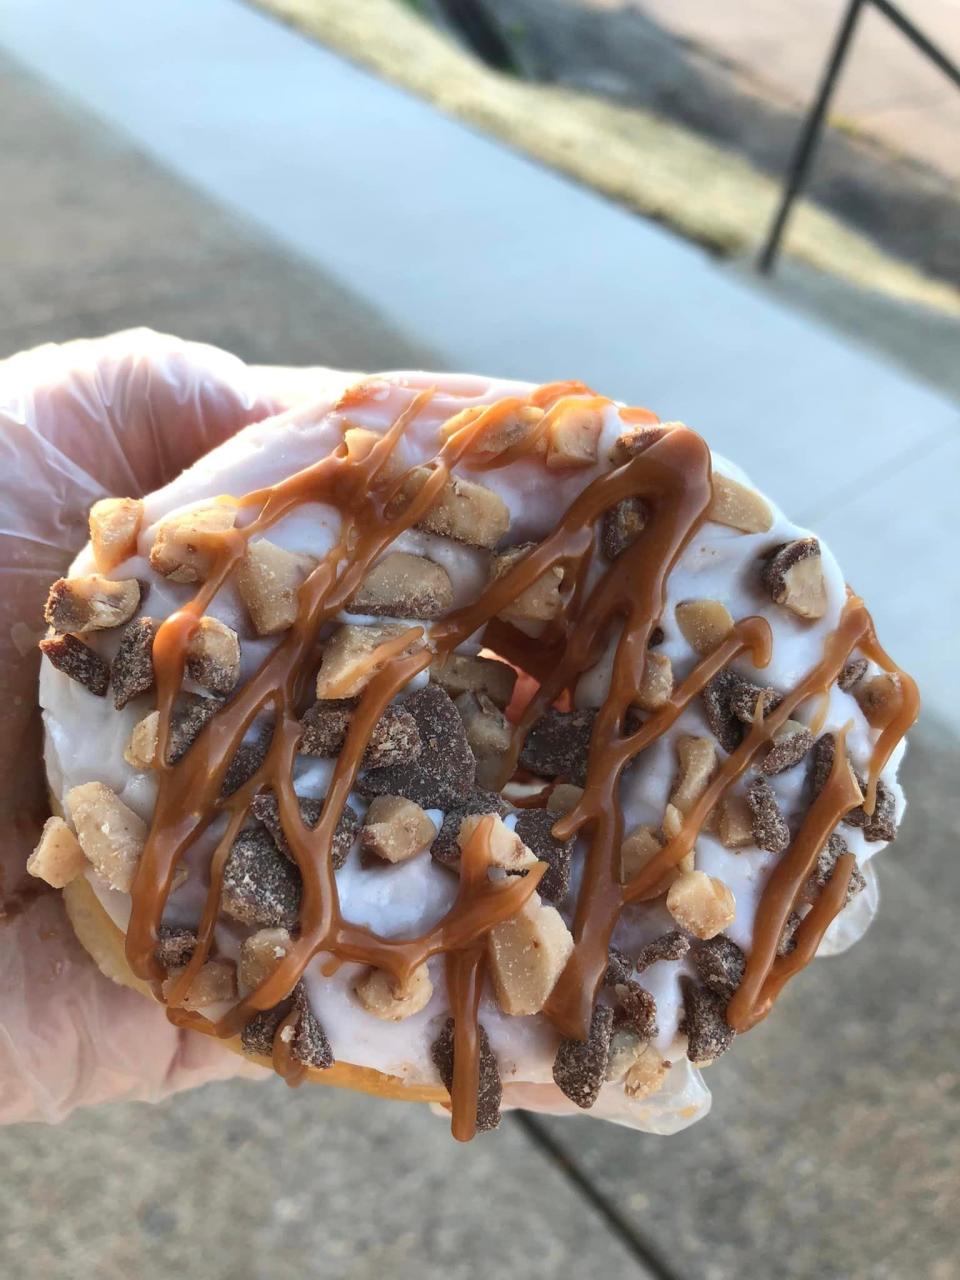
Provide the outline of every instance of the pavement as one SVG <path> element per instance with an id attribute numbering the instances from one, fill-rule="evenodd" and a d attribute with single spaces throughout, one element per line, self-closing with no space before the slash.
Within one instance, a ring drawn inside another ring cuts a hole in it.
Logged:
<path id="1" fill-rule="evenodd" d="M 957 406 L 871 351 L 866 327 L 856 344 L 667 235 L 492 144 L 242 8 L 224 3 L 145 5 L 109 62 L 95 38 L 106 3 L 89 5 L 87 27 L 42 0 L 0 12 L 0 302 L 0 355 L 27 345 L 144 323 L 228 346 L 249 360 L 341 364 L 352 367 L 469 366 L 536 377 L 580 376 L 702 427 L 790 509 L 814 519 L 882 615 L 881 633 L 901 661 L 919 670 L 931 707 L 914 734 L 903 777 L 912 802 L 897 845 L 881 862 L 881 918 L 849 956 L 816 964 L 785 995 L 781 1010 L 711 1070 L 715 1110 L 701 1126 L 666 1141 L 594 1123 L 509 1118 L 499 1135 L 461 1149 L 429 1112 L 321 1089 L 293 1094 L 278 1082 L 216 1085 L 156 1107 L 122 1104 L 78 1114 L 56 1129 L 27 1125 L 0 1133 L 0 1154 L 11 1190 L 0 1203 L 4 1260 L 10 1275 L 258 1280 L 267 1276 L 446 1278 L 488 1273 L 550 1278 L 578 1274 L 682 1280 L 958 1277 L 952 1207 L 960 1145 L 955 918 L 960 889 L 957 813 L 948 806 L 960 763 L 952 638 L 959 614 L 947 535 L 958 475 Z M 46 9 L 48 40 L 30 35 L 39 9 Z"/>

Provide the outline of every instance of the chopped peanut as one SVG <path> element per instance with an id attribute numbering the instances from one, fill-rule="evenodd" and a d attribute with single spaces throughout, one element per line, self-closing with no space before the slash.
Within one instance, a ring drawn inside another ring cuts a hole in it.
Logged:
<path id="1" fill-rule="evenodd" d="M 463 410 L 448 420 L 441 428 L 442 439 L 448 439 L 458 431 L 474 422 L 482 415 L 487 415 L 487 422 L 472 436 L 467 450 L 468 454 L 494 455 L 520 444 L 531 435 L 544 416 L 544 410 L 536 406 L 520 404 L 507 408 L 502 412 L 491 414 L 488 406 L 474 406 Z M 544 449 L 546 441 L 538 441 Z"/>
<path id="2" fill-rule="evenodd" d="M 535 1014 L 543 1008 L 573 951 L 573 938 L 559 912 L 553 907 L 544 905 L 535 892 L 516 915 L 492 928 L 488 934 L 487 953 L 490 972 L 499 1004 L 505 1013 L 515 1016 Z"/>
<path id="3" fill-rule="evenodd" d="M 543 623 L 556 617 L 562 607 L 560 588 L 563 581 L 563 569 L 555 565 L 540 575 L 514 599 L 500 611 L 498 616 L 519 626 L 530 635 L 538 635 L 543 629 Z M 512 548 L 494 557 L 491 564 L 491 581 L 496 581 L 504 575 L 536 545 L 529 543 Z M 528 623 L 541 624 L 535 628 L 527 626 Z"/>
<path id="4" fill-rule="evenodd" d="M 124 759 L 134 768 L 143 771 L 155 768 L 159 730 L 159 710 L 151 712 L 135 725 L 128 743 L 123 752 Z"/>
<path id="5" fill-rule="evenodd" d="M 411 637 L 401 652 L 408 654 L 421 643 L 422 634 L 402 623 L 365 626 L 343 623 L 323 646 L 321 665 L 316 682 L 317 699 L 348 698 L 359 694 L 377 672 L 381 670 L 389 658 L 376 656 L 378 649 L 406 633 Z"/>
<path id="6" fill-rule="evenodd" d="M 216 959 L 204 964 L 180 1000 L 177 1007 L 193 1010 L 232 1000 L 237 993 L 236 969 L 232 962 Z M 162 991 L 165 1001 L 169 999 L 184 969 L 180 968 L 171 971 L 162 984 Z"/>
<path id="7" fill-rule="evenodd" d="M 498 706 L 504 708 L 508 706 L 512 698 L 517 676 L 516 670 L 507 663 L 484 657 L 473 657 L 452 653 L 433 662 L 430 667 L 430 679 L 442 687 L 454 700 L 463 692 L 482 693 Z"/>
<path id="8" fill-rule="evenodd" d="M 707 512 L 707 519 L 723 525 L 737 529 L 745 533 L 765 532 L 772 526 L 773 516 L 769 506 L 760 494 L 732 479 L 714 472 L 712 478 L 713 496 Z"/>
<path id="9" fill-rule="evenodd" d="M 359 614 L 386 615 L 398 618 L 429 619 L 439 617 L 452 606 L 453 590 L 449 575 L 443 567 L 425 557 L 403 552 L 394 552 L 387 555 L 374 566 L 348 604 L 349 611 Z"/>
<path id="10" fill-rule="evenodd" d="M 108 573 L 125 560 L 136 553 L 138 535 L 143 517 L 144 504 L 140 499 L 118 498 L 107 498 L 94 503 L 89 512 L 89 532 L 95 563 L 100 573 Z"/>
<path id="11" fill-rule="evenodd" d="M 661 851 L 663 843 L 659 836 L 651 826 L 641 825 L 634 829 L 621 845 L 620 856 L 620 875 L 621 883 L 627 883 L 637 875 L 650 860 L 654 856 Z"/>
<path id="12" fill-rule="evenodd" d="M 510 746 L 512 738 L 511 726 L 503 712 L 485 695 L 468 692 L 455 698 L 455 705 L 463 721 L 469 746 L 478 760 L 500 757 Z"/>
<path id="13" fill-rule="evenodd" d="M 43 880 L 54 888 L 62 888 L 82 873 L 87 864 L 85 856 L 77 838 L 63 819 L 54 816 L 48 819 L 44 825 L 39 842 L 27 860 L 26 869 L 29 874 Z"/>
<path id="14" fill-rule="evenodd" d="M 290 628 L 298 616 L 298 589 L 316 565 L 316 560 L 307 555 L 289 551 L 263 538 L 250 543 L 237 571 L 237 587 L 258 635 L 271 635 Z"/>
<path id="15" fill-rule="evenodd" d="M 562 783 L 555 785 L 547 801 L 546 808 L 549 813 L 562 816 L 572 811 L 579 803 L 583 795 L 583 788 L 569 783 Z"/>
<path id="16" fill-rule="evenodd" d="M 462 821 L 458 832 L 457 843 L 462 852 L 480 824 L 492 820 L 492 827 L 489 839 L 489 865 L 508 871 L 517 871 L 533 865 L 537 860 L 534 854 L 513 831 L 506 827 L 502 819 L 496 815 L 467 815 Z"/>
<path id="17" fill-rule="evenodd" d="M 671 1064 L 662 1058 L 658 1051 L 650 1044 L 646 1044 L 628 1071 L 624 1080 L 624 1091 L 630 1098 L 637 1099 L 649 1096 L 657 1091 L 662 1085 Z"/>
<path id="18" fill-rule="evenodd" d="M 650 650 L 647 654 L 640 686 L 635 698 L 635 704 L 643 710 L 650 711 L 658 709 L 668 702 L 673 691 L 673 674 L 670 659 L 664 655 Z"/>
<path id="19" fill-rule="evenodd" d="M 684 735 L 676 740 L 676 749 L 678 764 L 678 774 L 670 795 L 670 803 L 675 806 L 684 818 L 690 813 L 705 791 L 716 767 L 716 750 L 712 739 Z"/>
<path id="20" fill-rule="evenodd" d="M 186 654 L 186 674 L 199 685 L 215 693 L 223 695 L 232 692 L 240 677 L 240 646 L 236 631 L 214 617 L 205 615 L 200 620 L 188 644 Z"/>
<path id="21" fill-rule="evenodd" d="M 360 462 L 366 459 L 374 447 L 382 441 L 383 434 L 363 428 L 351 427 L 344 432 L 344 443 L 348 458 L 353 462 Z M 391 452 L 383 463 L 377 474 L 375 483 L 379 484 L 397 478 L 405 468 L 395 452 Z"/>
<path id="22" fill-rule="evenodd" d="M 399 796 L 384 795 L 376 797 L 370 804 L 360 834 L 361 849 L 391 863 L 404 862 L 429 848 L 437 834 L 437 828 L 421 806 L 410 800 Z"/>
<path id="23" fill-rule="evenodd" d="M 727 794 L 720 803 L 719 810 L 718 832 L 721 843 L 728 848 L 741 848 L 754 843 L 752 810 L 744 797 L 736 794 Z"/>
<path id="24" fill-rule="evenodd" d="M 662 835 L 667 840 L 673 840 L 682 832 L 684 815 L 674 803 L 667 803 L 662 823 Z M 694 870 L 695 864 L 695 850 L 690 850 L 676 865 L 676 870 L 681 873 Z"/>
<path id="25" fill-rule="evenodd" d="M 124 804 L 110 788 L 99 782 L 90 782 L 73 787 L 67 794 L 66 803 L 84 853 L 97 872 L 112 888 L 125 892 L 130 891 L 147 834 L 147 827 L 140 817 Z"/>
<path id="26" fill-rule="evenodd" d="M 699 870 L 684 872 L 676 879 L 667 892 L 666 904 L 667 908 L 681 927 L 701 940 L 709 939 L 720 933 L 732 923 L 735 917 L 735 899 L 731 891 L 723 882 Z"/>
<path id="27" fill-rule="evenodd" d="M 44 612 L 46 622 L 60 633 L 80 634 L 117 627 L 129 621 L 139 606 L 141 591 L 137 579 L 114 581 L 97 573 L 73 578 L 62 578 L 55 582 L 50 589 Z"/>
<path id="28" fill-rule="evenodd" d="M 235 526 L 237 511 L 232 506 L 221 504 L 166 517 L 157 527 L 149 558 L 152 568 L 163 576 L 180 583 L 196 583 L 206 581 L 224 544 L 224 534 Z"/>
<path id="29" fill-rule="evenodd" d="M 697 654 L 706 656 L 713 652 L 727 637 L 733 629 L 734 621 L 723 602 L 707 599 L 682 602 L 676 607 L 675 615 L 680 631 Z"/>
<path id="30" fill-rule="evenodd" d="M 239 971 L 240 985 L 247 990 L 254 990 L 271 976 L 287 953 L 291 945 L 291 936 L 287 929 L 280 927 L 269 927 L 261 929 L 244 939 L 240 948 Z"/>
<path id="31" fill-rule="evenodd" d="M 610 1049 L 605 1076 L 606 1081 L 614 1082 L 623 1080 L 629 1070 L 643 1053 L 647 1043 L 632 1026 L 624 1024 L 615 1028 L 611 1038 Z"/>
<path id="32" fill-rule="evenodd" d="M 571 401 L 552 410 L 548 430 L 546 466 L 550 470 L 577 467 L 588 467 L 596 464 L 598 456 L 598 443 L 602 428 L 602 414 L 598 409 Z"/>
<path id="33" fill-rule="evenodd" d="M 902 699 L 902 690 L 899 678 L 896 674 L 882 673 L 862 681 L 855 688 L 854 695 L 868 723 L 875 729 L 883 729 L 899 706 Z"/>
<path id="34" fill-rule="evenodd" d="M 367 971 L 358 981 L 354 990 L 360 1004 L 371 1014 L 386 1021 L 400 1021 L 422 1011 L 432 999 L 433 989 L 426 962 L 414 969 L 405 983 L 397 984 L 390 974 L 383 970 L 374 968 Z"/>
<path id="35" fill-rule="evenodd" d="M 490 488 L 451 475 L 442 487 L 437 497 L 418 523 L 418 528 L 471 545 L 489 549 L 494 548 L 510 528 L 510 513 L 502 498 Z M 415 467 L 401 485 L 401 491 L 388 507 L 388 515 L 396 515 L 409 505 L 432 474 L 430 467 Z"/>

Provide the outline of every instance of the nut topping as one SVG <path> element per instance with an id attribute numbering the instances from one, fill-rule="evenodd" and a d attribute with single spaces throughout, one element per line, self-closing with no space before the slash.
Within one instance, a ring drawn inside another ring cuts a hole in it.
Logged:
<path id="1" fill-rule="evenodd" d="M 591 709 L 563 712 L 551 708 L 531 727 L 521 751 L 519 762 L 522 767 L 537 775 L 548 778 L 561 777 L 577 785 L 585 785 L 586 767 L 592 730 L 597 712 Z"/>
<path id="2" fill-rule="evenodd" d="M 215 617 L 203 616 L 187 644 L 185 673 L 196 683 L 214 693 L 224 695 L 231 693 L 240 678 L 240 645 L 235 631 Z"/>
<path id="3" fill-rule="evenodd" d="M 672 664 L 667 656 L 651 650 L 647 652 L 640 686 L 635 698 L 635 705 L 646 712 L 656 710 L 668 703 L 673 691 L 673 677 Z"/>
<path id="4" fill-rule="evenodd" d="M 635 543 L 645 527 L 648 516 L 647 506 L 640 497 L 629 497 L 622 500 L 605 512 L 602 518 L 600 543 L 603 554 L 611 561 L 617 559 L 627 548 Z"/>
<path id="5" fill-rule="evenodd" d="M 483 1132 L 498 1128 L 501 1119 L 500 1110 L 502 1095 L 502 1086 L 497 1060 L 491 1048 L 485 1028 L 480 1023 L 477 1028 L 479 1052 L 479 1084 L 476 1121 L 477 1132 Z M 441 1080 L 449 1092 L 453 1087 L 454 1065 L 454 1018 L 448 1018 L 431 1049 L 431 1055 Z"/>
<path id="6" fill-rule="evenodd" d="M 868 680 L 862 681 L 856 687 L 854 695 L 868 723 L 875 729 L 883 729 L 898 710 L 902 699 L 902 690 L 899 678 L 896 674 L 882 673 Z"/>
<path id="7" fill-rule="evenodd" d="M 298 598 L 299 588 L 318 563 L 313 557 L 289 551 L 263 538 L 250 543 L 238 567 L 236 576 L 237 588 L 258 635 L 270 635 L 289 629 L 296 620 L 299 606 Z"/>
<path id="8" fill-rule="evenodd" d="M 837 680 L 838 687 L 845 692 L 850 692 L 862 679 L 868 670 L 869 664 L 867 659 L 861 657 L 850 661 L 843 668 Z"/>
<path id="9" fill-rule="evenodd" d="M 722 799 L 719 806 L 718 833 L 721 842 L 726 848 L 738 849 L 754 843 L 754 821 L 752 808 L 744 797 L 733 793 L 728 793 Z"/>
<path id="10" fill-rule="evenodd" d="M 115 581 L 97 573 L 73 578 L 61 578 L 51 586 L 44 610 L 45 621 L 56 631 L 62 633 L 82 634 L 117 627 L 129 621 L 139 606 L 141 592 L 139 582 L 135 579 Z"/>
<path id="11" fill-rule="evenodd" d="M 387 706 L 372 728 L 362 759 L 362 768 L 372 768 L 403 764 L 416 760 L 423 747 L 416 721 L 402 704 L 392 703 Z M 331 758 L 339 755 L 343 747 L 355 704 L 351 699 L 317 701 L 301 718 L 303 733 L 298 749 L 301 754 Z"/>
<path id="12" fill-rule="evenodd" d="M 205 963 L 179 1000 L 177 1007 L 189 1010 L 196 1010 L 232 1000 L 237 996 L 236 970 L 234 964 L 226 960 L 216 959 Z M 162 984 L 163 999 L 168 1002 L 183 970 L 172 970 Z"/>
<path id="13" fill-rule="evenodd" d="M 428 684 L 405 699 L 402 706 L 414 719 L 423 746 L 419 755 L 411 761 L 391 766 L 368 769 L 357 782 L 357 790 L 366 797 L 381 795 L 399 795 L 415 801 L 425 809 L 438 808 L 446 811 L 463 805 L 475 790 L 476 776 L 476 761 L 467 742 L 464 726 L 451 699 L 436 684 Z"/>
<path id="14" fill-rule="evenodd" d="M 749 533 L 766 532 L 772 526 L 773 516 L 768 504 L 759 494 L 736 481 L 714 471 L 712 477 L 713 496 L 706 515 L 708 520 Z"/>
<path id="15" fill-rule="evenodd" d="M 773 788 L 766 778 L 758 777 L 748 787 L 746 797 L 752 816 L 753 841 L 761 849 L 774 853 L 780 853 L 786 850 L 790 843 L 790 833 Z"/>
<path id="16" fill-rule="evenodd" d="M 454 653 L 432 662 L 429 671 L 431 681 L 436 683 L 454 699 L 464 692 L 482 693 L 499 707 L 506 708 L 511 701 L 517 677 L 517 671 L 506 663 L 483 657 L 471 657 Z"/>
<path id="17" fill-rule="evenodd" d="M 579 803 L 583 795 L 583 788 L 572 784 L 562 783 L 554 786 L 547 800 L 546 809 L 548 813 L 558 818 L 572 811 Z"/>
<path id="18" fill-rule="evenodd" d="M 66 803 L 84 853 L 99 875 L 110 887 L 126 893 L 130 891 L 147 835 L 147 828 L 142 819 L 120 800 L 112 790 L 100 782 L 89 782 L 72 788 L 67 794 Z"/>
<path id="19" fill-rule="evenodd" d="M 563 1040 L 558 1048 L 553 1069 L 554 1081 L 563 1093 L 582 1109 L 589 1109 L 595 1104 L 605 1077 L 609 1060 L 614 1018 L 613 1009 L 599 1004 L 594 1008 L 588 1040 L 584 1042 L 570 1039 Z"/>
<path id="20" fill-rule="evenodd" d="M 489 549 L 494 548 L 508 531 L 510 523 L 510 513 L 502 498 L 491 489 L 456 476 L 450 476 L 434 502 L 417 524 L 419 529 L 471 545 Z M 387 516 L 394 517 L 410 504 L 433 473 L 429 467 L 416 467 L 408 475 L 395 499 L 388 505 Z"/>
<path id="21" fill-rule="evenodd" d="M 368 1012 L 385 1021 L 401 1021 L 422 1011 L 431 1002 L 433 987 L 425 962 L 414 969 L 405 983 L 397 984 L 390 974 L 381 969 L 371 968 L 356 983 L 354 990 L 359 1002 Z"/>
<path id="22" fill-rule="evenodd" d="M 318 699 L 336 699 L 349 698 L 359 694 L 390 658 L 377 652 L 404 635 L 410 638 L 400 651 L 406 655 L 422 643 L 422 633 L 401 623 L 366 626 L 343 623 L 323 646 L 321 665 L 316 682 L 316 695 Z"/>
<path id="23" fill-rule="evenodd" d="M 431 849 L 431 856 L 442 865 L 455 868 L 459 865 L 460 849 L 457 840 L 461 823 L 464 817 L 471 814 L 478 815 L 495 814 L 503 818 L 511 811 L 498 793 L 475 791 L 467 800 L 447 810 L 439 833 Z"/>
<path id="24" fill-rule="evenodd" d="M 297 921 L 301 895 L 301 877 L 298 868 L 280 853 L 269 832 L 262 827 L 242 830 L 234 842 L 225 864 L 223 878 L 222 911 L 241 923 L 258 926 L 291 928 Z"/>
<path id="25" fill-rule="evenodd" d="M 217 505 L 166 517 L 157 527 L 149 558 L 151 566 L 157 573 L 175 582 L 192 584 L 206 581 L 225 545 L 225 534 L 235 526 L 236 509 L 227 505 Z"/>
<path id="26" fill-rule="evenodd" d="M 94 650 L 72 635 L 65 634 L 44 638 L 39 643 L 40 650 L 55 668 L 82 685 L 96 696 L 105 696 L 110 676 L 110 667 Z"/>
<path id="27" fill-rule="evenodd" d="M 574 842 L 573 838 L 562 842 L 553 837 L 552 829 L 557 820 L 555 815 L 543 809 L 525 809 L 518 812 L 515 824 L 515 833 L 531 851 L 537 860 L 547 864 L 548 869 L 539 882 L 538 891 L 542 899 L 553 903 L 562 902 L 569 891 L 572 853 Z"/>
<path id="28" fill-rule="evenodd" d="M 598 445 L 603 423 L 601 410 L 573 400 L 552 410 L 549 424 L 546 463 L 548 470 L 595 466 L 598 458 Z"/>
<path id="29" fill-rule="evenodd" d="M 818 619 L 825 615 L 827 607 L 826 585 L 823 574 L 819 541 L 812 537 L 805 537 L 779 547 L 763 564 L 762 579 L 774 602 L 789 609 L 801 618 Z"/>
<path id="30" fill-rule="evenodd" d="M 663 842 L 652 827 L 645 825 L 640 825 L 622 843 L 620 853 L 620 882 L 626 884 L 636 876 L 643 868 L 663 847 Z"/>
<path id="31" fill-rule="evenodd" d="M 85 871 L 87 863 L 84 853 L 77 838 L 63 819 L 55 816 L 48 819 L 44 825 L 39 842 L 26 861 L 26 870 L 30 875 L 41 879 L 54 888 L 61 889 Z"/>
<path id="32" fill-rule="evenodd" d="M 99 572 L 105 574 L 110 572 L 125 560 L 136 554 L 138 533 L 142 524 L 144 505 L 140 499 L 118 498 L 105 498 L 94 503 L 89 512 L 89 533 L 95 563 Z"/>
<path id="33" fill-rule="evenodd" d="M 539 576 L 500 612 L 498 616 L 507 621 L 520 625 L 520 629 L 532 635 L 538 635 L 542 629 L 542 625 L 534 628 L 528 627 L 527 623 L 542 624 L 555 618 L 563 608 L 560 587 L 563 581 L 563 569 L 554 565 Z M 494 556 L 491 563 L 490 581 L 496 581 L 507 573 L 535 547 L 535 543 L 525 543 Z"/>
<path id="34" fill-rule="evenodd" d="M 699 599 L 680 603 L 675 610 L 675 617 L 681 633 L 697 654 L 706 656 L 713 652 L 728 636 L 733 629 L 734 621 L 725 605 L 719 601 L 707 599 Z"/>
<path id="35" fill-rule="evenodd" d="M 487 953 L 490 971 L 499 1004 L 505 1013 L 516 1016 L 538 1013 L 545 1005 L 573 950 L 573 938 L 559 913 L 553 906 L 544 906 L 535 892 L 515 916 L 494 926 L 487 935 Z"/>
<path id="36" fill-rule="evenodd" d="M 254 990 L 271 976 L 287 953 L 291 945 L 291 937 L 288 930 L 282 927 L 261 929 L 244 939 L 241 945 L 238 974 L 241 987 L 249 991 Z"/>
<path id="37" fill-rule="evenodd" d="M 442 566 L 424 557 L 404 552 L 394 552 L 387 555 L 372 568 L 348 603 L 349 612 L 407 619 L 435 619 L 451 608 L 453 601 L 453 587 L 448 573 Z"/>
<path id="38" fill-rule="evenodd" d="M 507 827 L 500 816 L 492 815 L 493 821 L 489 836 L 489 858 L 488 865 L 512 872 L 520 871 L 535 864 L 537 860 L 535 856 L 515 832 Z M 462 819 L 457 836 L 457 841 L 461 855 L 481 823 L 489 823 L 491 815 L 468 815 Z"/>
<path id="39" fill-rule="evenodd" d="M 716 768 L 716 751 L 713 743 L 709 739 L 683 735 L 675 743 L 678 762 L 678 772 L 670 796 L 670 802 L 684 818 L 688 816 L 706 790 Z"/>
<path id="40" fill-rule="evenodd" d="M 115 707 L 119 710 L 135 697 L 152 690 L 155 682 L 152 654 L 157 627 L 153 619 L 143 616 L 132 621 L 124 628 L 111 670 L 111 679 Z"/>
<path id="41" fill-rule="evenodd" d="M 663 1084 L 671 1064 L 662 1058 L 658 1051 L 650 1044 L 642 1044 L 636 1059 L 624 1078 L 624 1091 L 628 1097 L 636 1100 L 649 1096 L 658 1091 Z"/>
<path id="42" fill-rule="evenodd" d="M 489 409 L 474 406 L 463 410 L 444 423 L 440 430 L 441 437 L 446 440 L 484 414 L 488 414 L 488 421 L 480 430 L 473 433 L 466 453 L 490 456 L 501 453 L 528 440 L 544 417 L 544 410 L 536 406 L 520 404 L 510 408 L 507 412 L 489 416 Z M 545 449 L 545 440 L 538 443 Z"/>
<path id="43" fill-rule="evenodd" d="M 683 1029 L 688 1037 L 688 1057 L 694 1064 L 706 1064 L 713 1061 L 728 1049 L 733 1041 L 735 1033 L 725 1021 L 726 1000 L 687 977 L 681 977 L 684 1011 Z"/>
<path id="44" fill-rule="evenodd" d="M 699 870 L 684 872 L 671 885 L 667 893 L 666 906 L 679 925 L 688 932 L 701 939 L 712 938 L 733 923 L 735 916 L 735 897 L 723 882 Z"/>
<path id="45" fill-rule="evenodd" d="M 437 835 L 436 827 L 424 810 L 413 801 L 397 796 L 377 796 L 371 803 L 360 831 L 360 841 L 363 851 L 391 863 L 404 862 L 429 848 Z"/>
<path id="46" fill-rule="evenodd" d="M 787 719 L 773 735 L 772 745 L 760 762 L 759 768 L 762 773 L 769 776 L 784 772 L 799 763 L 814 745 L 813 735 L 806 726 L 796 721 Z"/>
<path id="47" fill-rule="evenodd" d="M 284 832 L 280 817 L 279 803 L 275 794 L 268 790 L 255 795 L 251 803 L 251 812 L 268 830 L 278 850 L 289 860 L 295 861 Z M 336 825 L 331 845 L 331 864 L 334 870 L 338 870 L 344 865 L 360 827 L 360 822 L 352 806 L 346 804 Z M 323 802 L 316 799 L 297 796 L 297 802 L 301 820 L 310 831 L 315 828 L 322 814 Z"/>

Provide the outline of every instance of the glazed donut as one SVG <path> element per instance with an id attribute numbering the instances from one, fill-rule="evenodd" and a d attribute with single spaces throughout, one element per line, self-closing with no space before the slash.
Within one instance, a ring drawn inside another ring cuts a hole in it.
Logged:
<path id="1" fill-rule="evenodd" d="M 895 836 L 905 802 L 895 774 L 917 706 L 916 686 L 879 647 L 868 612 L 819 538 L 789 520 L 689 427 L 613 401 L 574 381 L 540 386 L 475 377 L 405 373 L 331 376 L 318 402 L 243 430 L 156 494 L 105 499 L 90 510 L 90 542 L 49 592 L 40 687 L 53 813 L 28 868 L 63 890 L 76 934 L 106 975 L 164 1003 L 171 1020 L 207 1033 L 285 1076 L 450 1107 L 456 1138 L 495 1127 L 503 1107 L 590 1113 L 655 1133 L 683 1129 L 710 1106 L 700 1071 L 767 1014 L 784 985 L 816 955 L 843 950 L 864 932 L 877 906 L 872 858 Z"/>

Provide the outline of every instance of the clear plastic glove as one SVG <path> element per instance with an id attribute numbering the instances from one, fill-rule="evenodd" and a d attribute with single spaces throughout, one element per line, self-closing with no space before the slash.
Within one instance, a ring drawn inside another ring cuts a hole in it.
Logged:
<path id="1" fill-rule="evenodd" d="M 24 863 L 49 812 L 42 761 L 41 727 L 37 709 L 38 639 L 43 632 L 42 609 L 49 583 L 63 573 L 86 539 L 89 505 L 104 495 L 138 496 L 160 487 L 203 454 L 245 426 L 291 406 L 309 394 L 311 371 L 250 368 L 221 350 L 138 330 L 98 340 L 43 347 L 0 361 L 0 1122 L 63 1119 L 75 1106 L 117 1098 L 154 1100 L 203 1082 L 254 1070 L 211 1038 L 173 1028 L 161 1007 L 103 978 L 74 937 L 59 895 L 25 874 Z"/>

